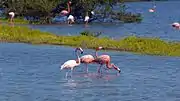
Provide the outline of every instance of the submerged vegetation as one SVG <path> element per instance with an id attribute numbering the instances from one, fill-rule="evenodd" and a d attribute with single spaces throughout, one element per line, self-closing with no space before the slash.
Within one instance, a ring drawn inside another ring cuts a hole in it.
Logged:
<path id="1" fill-rule="evenodd" d="M 80 33 L 80 35 L 81 35 L 93 37 L 98 37 L 103 33 L 101 32 L 93 32 L 86 30 Z"/>
<path id="2" fill-rule="evenodd" d="M 134 36 L 127 37 L 123 39 L 117 40 L 115 40 L 105 37 L 100 38 L 92 36 L 87 35 L 73 36 L 61 36 L 53 34 L 46 32 L 42 32 L 38 30 L 34 30 L 30 29 L 27 27 L 23 27 L 17 26 L 13 27 L 9 26 L 4 26 L 0 25 L 0 41 L 3 42 L 12 42 L 21 43 L 40 44 L 48 44 L 57 45 L 76 46 L 80 46 L 84 48 L 88 48 L 93 49 L 99 46 L 101 46 L 105 48 L 107 50 L 128 51 L 143 54 L 155 55 L 174 56 L 180 56 L 180 43 L 168 42 L 163 41 L 157 38 L 142 38 Z"/>

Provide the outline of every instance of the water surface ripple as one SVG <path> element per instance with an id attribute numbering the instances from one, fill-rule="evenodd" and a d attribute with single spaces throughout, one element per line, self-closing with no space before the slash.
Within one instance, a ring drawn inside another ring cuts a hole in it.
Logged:
<path id="1" fill-rule="evenodd" d="M 180 58 L 176 57 L 153 56 L 141 55 L 137 55 L 129 53 L 124 52 L 102 51 L 98 54 L 107 54 L 111 55 L 112 60 L 116 65 L 120 67 L 122 71 L 120 75 L 117 75 L 116 71 L 110 70 L 107 72 L 105 72 L 101 75 L 96 73 L 98 65 L 89 65 L 89 72 L 87 75 L 84 71 L 85 69 L 83 64 L 76 68 L 74 71 L 72 79 L 65 79 L 65 71 L 60 71 L 59 68 L 60 65 L 67 60 L 76 58 L 73 49 L 74 48 L 59 46 L 39 45 L 41 46 L 23 44 L 1 43 L 0 46 L 0 100 L 3 101 L 70 101 L 110 101 L 108 100 L 117 101 L 180 101 L 180 82 L 178 77 L 180 76 L 180 67 L 179 69 L 180 62 Z M 92 54 L 95 52 L 92 50 L 85 50 L 85 54 Z"/>

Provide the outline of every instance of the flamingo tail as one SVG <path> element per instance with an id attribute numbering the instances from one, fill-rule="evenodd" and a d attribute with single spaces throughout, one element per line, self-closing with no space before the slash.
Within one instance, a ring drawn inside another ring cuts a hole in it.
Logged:
<path id="1" fill-rule="evenodd" d="M 66 64 L 65 64 L 61 65 L 61 66 L 60 70 L 64 69 L 66 66 Z"/>

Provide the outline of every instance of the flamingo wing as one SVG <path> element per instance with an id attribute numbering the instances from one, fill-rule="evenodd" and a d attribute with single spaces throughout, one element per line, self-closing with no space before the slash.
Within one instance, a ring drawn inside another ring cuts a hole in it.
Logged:
<path id="1" fill-rule="evenodd" d="M 9 16 L 10 14 L 13 18 L 15 14 L 14 12 L 13 12 L 9 12 Z"/>
<path id="2" fill-rule="evenodd" d="M 103 64 L 109 62 L 110 62 L 110 56 L 108 55 L 101 55 L 99 56 L 95 59 L 95 63 L 96 62 Z"/>
<path id="3" fill-rule="evenodd" d="M 95 58 L 91 55 L 85 55 L 80 58 L 82 63 L 83 62 L 89 63 L 93 61 L 94 59 Z"/>
<path id="4" fill-rule="evenodd" d="M 76 66 L 77 66 L 77 64 L 75 60 L 70 60 L 66 61 L 62 66 L 61 64 L 61 70 L 65 68 L 72 68 Z"/>
<path id="5" fill-rule="evenodd" d="M 104 60 L 110 60 L 110 56 L 108 55 L 101 55 L 97 57 Z"/>
<path id="6" fill-rule="evenodd" d="M 62 9 L 61 14 L 67 14 L 70 13 L 66 10 L 63 10 Z"/>
<path id="7" fill-rule="evenodd" d="M 180 26 L 180 24 L 178 22 L 174 22 L 172 25 L 176 26 Z"/>
<path id="8" fill-rule="evenodd" d="M 89 58 L 93 59 L 95 58 L 91 55 L 85 55 L 80 58 L 82 59 Z"/>
<path id="9" fill-rule="evenodd" d="M 83 21 L 88 21 L 89 20 L 89 16 L 85 16 L 85 20 Z"/>

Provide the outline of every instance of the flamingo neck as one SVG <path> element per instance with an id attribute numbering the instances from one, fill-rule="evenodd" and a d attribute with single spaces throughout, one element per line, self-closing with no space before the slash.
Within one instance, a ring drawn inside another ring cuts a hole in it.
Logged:
<path id="1" fill-rule="evenodd" d="M 109 61 L 107 64 L 106 62 L 106 67 L 110 69 L 110 68 L 114 65 L 109 63 Z"/>
<path id="2" fill-rule="evenodd" d="M 121 69 L 120 71 L 120 68 L 119 68 L 112 63 L 112 65 L 111 63 L 112 67 L 120 73 Z"/>
<path id="3" fill-rule="evenodd" d="M 78 52 L 79 51 L 76 51 L 76 55 L 78 59 L 77 64 L 78 65 L 80 65 L 81 62 L 80 59 Z"/>
<path id="4" fill-rule="evenodd" d="M 95 56 L 97 59 L 98 56 L 97 50 L 98 51 L 96 48 L 95 52 Z"/>
<path id="5" fill-rule="evenodd" d="M 115 70 L 119 71 L 120 69 L 112 63 L 110 65 L 109 61 L 107 64 L 106 62 L 106 67 L 109 68 L 109 69 L 113 67 Z"/>
<path id="6" fill-rule="evenodd" d="M 67 3 L 68 9 L 68 13 L 70 13 L 70 5 L 71 4 Z"/>

